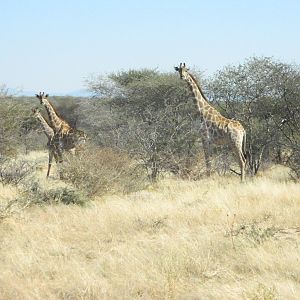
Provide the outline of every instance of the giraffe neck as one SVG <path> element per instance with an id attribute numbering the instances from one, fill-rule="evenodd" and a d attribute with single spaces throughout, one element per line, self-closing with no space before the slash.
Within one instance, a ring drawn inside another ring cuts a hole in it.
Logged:
<path id="1" fill-rule="evenodd" d="M 48 138 L 48 139 L 52 139 L 54 136 L 54 131 L 53 129 L 48 123 L 45 119 L 40 113 L 36 113 L 36 115 L 35 115 L 37 119 L 40 123 L 42 125 L 43 131 Z"/>
<path id="2" fill-rule="evenodd" d="M 44 99 L 43 102 L 49 116 L 49 119 L 51 127 L 54 129 L 55 133 L 57 133 L 61 132 L 63 126 L 66 122 L 61 119 L 57 114 L 52 105 L 47 99 Z M 69 126 L 68 123 L 67 125 Z"/>
<path id="3" fill-rule="evenodd" d="M 222 114 L 209 104 L 201 89 L 193 76 L 188 73 L 185 79 L 188 83 L 193 92 L 194 96 L 202 121 L 205 125 L 201 129 L 206 135 L 209 131 L 209 139 L 216 139 L 224 137 L 224 135 L 228 133 L 229 127 L 228 127 L 232 120 L 225 118 Z"/>
<path id="4" fill-rule="evenodd" d="M 205 116 L 205 111 L 211 108 L 212 110 L 213 108 L 212 107 L 207 101 L 201 89 L 195 79 L 191 74 L 187 73 L 187 77 L 185 79 L 192 91 L 198 108 L 201 115 Z"/>

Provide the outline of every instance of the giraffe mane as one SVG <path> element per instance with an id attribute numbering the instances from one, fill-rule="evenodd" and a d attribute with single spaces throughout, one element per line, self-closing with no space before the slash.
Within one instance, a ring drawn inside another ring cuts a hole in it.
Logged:
<path id="1" fill-rule="evenodd" d="M 53 128 L 52 127 L 48 119 L 46 119 L 41 113 L 41 115 L 45 121 L 49 126 L 49 127 Z"/>
<path id="2" fill-rule="evenodd" d="M 202 97 L 208 102 L 209 102 L 207 98 L 204 94 L 198 82 L 194 76 L 188 72 L 188 73 L 192 79 L 194 81 L 200 92 Z"/>
<path id="3" fill-rule="evenodd" d="M 63 120 L 63 119 L 58 111 L 51 101 L 47 99 L 48 103 L 49 103 L 56 114 L 59 118 Z"/>

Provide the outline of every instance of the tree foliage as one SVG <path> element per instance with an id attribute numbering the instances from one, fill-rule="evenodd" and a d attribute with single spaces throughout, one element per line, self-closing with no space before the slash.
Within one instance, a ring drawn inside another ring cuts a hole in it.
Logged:
<path id="1" fill-rule="evenodd" d="M 248 162 L 250 171 L 254 174 L 258 171 L 262 163 L 270 161 L 279 150 L 284 142 L 282 132 L 279 126 L 287 114 L 290 117 L 292 107 L 299 107 L 299 81 L 299 69 L 295 66 L 276 61 L 274 59 L 266 57 L 260 58 L 254 57 L 249 59 L 243 64 L 236 66 L 229 66 L 218 72 L 210 81 L 209 88 L 211 97 L 225 116 L 240 119 L 247 131 L 248 149 Z"/>
<path id="2" fill-rule="evenodd" d="M 100 82 L 97 86 L 94 83 L 91 87 L 96 95 L 110 95 L 109 100 L 105 99 L 99 100 L 110 106 L 111 119 L 114 129 L 116 139 L 115 144 L 119 147 L 124 148 L 132 155 L 142 162 L 152 180 L 155 180 L 161 171 L 169 171 L 178 173 L 188 166 L 195 157 L 198 151 L 195 145 L 199 138 L 196 129 L 195 118 L 193 117 L 195 110 L 184 85 L 174 74 L 162 74 L 154 70 L 142 70 L 138 71 L 130 70 L 131 71 L 114 74 L 109 75 L 110 82 L 106 80 Z M 109 93 L 105 92 L 109 89 L 103 87 L 107 81 L 112 89 Z"/>
<path id="3" fill-rule="evenodd" d="M 98 128 L 98 136 L 106 136 L 102 129 L 107 128 L 114 138 L 103 138 L 101 144 L 108 146 L 107 142 L 120 148 L 125 149 L 142 161 L 149 173 L 150 177 L 155 179 L 160 171 L 171 171 L 175 173 L 189 173 L 195 164 L 197 155 L 201 149 L 201 145 L 199 133 L 199 115 L 186 86 L 174 73 L 160 73 L 155 70 L 129 70 L 104 77 L 100 77 L 89 82 L 90 89 L 94 92 L 95 100 L 94 104 L 101 112 L 105 111 L 104 119 L 99 118 L 102 128 Z M 274 161 L 281 162 L 281 152 L 287 148 L 296 148 L 298 143 L 299 79 L 299 68 L 294 65 L 284 63 L 268 57 L 253 57 L 236 66 L 227 66 L 210 78 L 202 80 L 201 84 L 211 103 L 226 117 L 240 120 L 247 132 L 247 153 L 248 169 L 251 174 L 256 174 L 262 166 L 266 166 Z M 225 164 L 229 170 L 230 161 Z"/>

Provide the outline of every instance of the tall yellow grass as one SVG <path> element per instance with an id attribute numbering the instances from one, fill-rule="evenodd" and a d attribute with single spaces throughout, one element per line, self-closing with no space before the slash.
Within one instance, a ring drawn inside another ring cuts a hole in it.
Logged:
<path id="1" fill-rule="evenodd" d="M 216 177 L 193 182 L 177 180 L 164 180 L 147 190 L 125 196 L 107 196 L 93 201 L 86 207 L 60 205 L 41 207 L 32 207 L 3 221 L 0 225 L 0 299 L 224 299 L 300 299 L 300 184 L 288 181 L 285 168 L 276 168 L 242 185 L 236 177 Z"/>

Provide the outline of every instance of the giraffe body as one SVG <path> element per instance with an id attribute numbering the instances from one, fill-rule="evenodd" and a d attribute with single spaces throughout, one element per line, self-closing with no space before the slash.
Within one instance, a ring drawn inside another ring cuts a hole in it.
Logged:
<path id="1" fill-rule="evenodd" d="M 210 174 L 211 168 L 210 155 L 211 157 L 211 148 L 212 144 L 221 145 L 227 144 L 231 146 L 238 158 L 239 165 L 241 170 L 241 180 L 244 181 L 246 160 L 245 152 L 246 134 L 245 130 L 239 121 L 232 119 L 225 118 L 224 116 L 209 104 L 198 83 L 192 74 L 191 75 L 185 65 L 181 63 L 179 67 L 175 67 L 175 70 L 179 72 L 180 78 L 186 81 L 192 92 L 200 115 L 201 123 L 201 127 L 200 131 L 202 139 L 203 147 L 208 175 Z"/>

